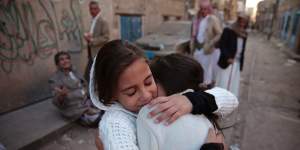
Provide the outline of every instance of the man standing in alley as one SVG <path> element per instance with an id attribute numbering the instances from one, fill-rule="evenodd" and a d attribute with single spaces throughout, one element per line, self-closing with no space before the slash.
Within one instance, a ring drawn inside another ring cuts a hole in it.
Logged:
<path id="1" fill-rule="evenodd" d="M 101 10 L 97 1 L 91 1 L 89 4 L 89 10 L 92 17 L 92 20 L 91 25 L 89 31 L 84 34 L 84 39 L 86 40 L 88 47 L 88 64 L 85 71 L 85 78 L 88 82 L 89 71 L 91 67 L 92 61 L 95 56 L 100 48 L 109 40 L 109 29 L 108 25 L 106 21 L 102 19 L 101 14 Z"/>
<path id="2" fill-rule="evenodd" d="M 216 50 L 215 46 L 218 41 L 220 38 L 222 31 L 222 29 L 220 21 L 214 14 L 213 16 L 213 9 L 209 0 L 199 0 L 199 10 L 193 21 L 192 27 L 192 31 L 191 36 L 192 34 L 190 46 L 192 54 L 197 61 L 202 65 L 204 72 L 204 82 L 205 86 L 211 87 L 214 86 L 216 75 L 217 62 L 220 54 L 219 50 Z"/>

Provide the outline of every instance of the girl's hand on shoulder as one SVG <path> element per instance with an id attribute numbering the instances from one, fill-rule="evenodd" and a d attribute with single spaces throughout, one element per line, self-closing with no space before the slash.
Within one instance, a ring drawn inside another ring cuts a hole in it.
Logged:
<path id="1" fill-rule="evenodd" d="M 226 144 L 225 143 L 224 137 L 222 133 L 216 129 L 214 129 L 210 128 L 207 136 L 206 143 L 203 145 L 202 146 L 200 150 L 209 150 L 213 149 L 220 150 L 228 150 L 228 148 Z"/>
<path id="2" fill-rule="evenodd" d="M 224 143 L 224 136 L 220 133 L 221 132 L 216 130 L 218 129 L 214 129 L 210 128 L 208 134 L 207 138 L 206 143 Z"/>
<path id="3" fill-rule="evenodd" d="M 186 96 L 181 95 L 177 94 L 172 95 L 167 97 L 159 97 L 153 100 L 149 103 L 149 107 L 154 107 L 154 109 L 149 113 L 149 117 L 154 118 L 156 123 L 159 123 L 165 121 L 165 125 L 168 125 L 172 123 L 179 118 L 179 117 L 189 113 L 192 111 L 192 103 L 188 100 Z"/>

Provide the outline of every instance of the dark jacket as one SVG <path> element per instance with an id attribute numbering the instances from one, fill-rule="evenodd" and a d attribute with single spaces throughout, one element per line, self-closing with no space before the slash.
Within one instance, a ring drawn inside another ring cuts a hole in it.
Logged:
<path id="1" fill-rule="evenodd" d="M 225 69 L 230 65 L 227 61 L 229 58 L 234 59 L 237 51 L 237 43 L 238 35 L 236 32 L 229 28 L 225 28 L 223 32 L 220 40 L 218 44 L 219 47 L 221 51 L 220 57 L 218 63 L 218 64 L 221 68 Z M 247 38 L 243 38 L 243 46 L 240 61 L 240 69 L 242 72 L 244 60 L 244 55 Z"/>

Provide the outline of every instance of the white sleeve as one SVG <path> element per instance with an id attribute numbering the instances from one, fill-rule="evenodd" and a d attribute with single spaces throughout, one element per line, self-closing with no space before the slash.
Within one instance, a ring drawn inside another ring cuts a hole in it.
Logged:
<path id="1" fill-rule="evenodd" d="M 105 150 L 139 150 L 137 142 L 135 126 L 133 125 L 132 125 L 131 121 L 123 118 L 109 117 L 105 116 L 100 122 L 99 129 L 99 134 L 101 141 L 102 139 L 103 145 Z"/>
<path id="2" fill-rule="evenodd" d="M 225 89 L 217 87 L 204 91 L 206 92 L 213 95 L 215 98 L 216 103 L 218 107 L 218 109 L 214 112 L 213 113 L 217 114 L 222 117 L 222 118 L 227 116 L 231 113 L 237 108 L 239 103 L 237 97 L 230 92 Z"/>

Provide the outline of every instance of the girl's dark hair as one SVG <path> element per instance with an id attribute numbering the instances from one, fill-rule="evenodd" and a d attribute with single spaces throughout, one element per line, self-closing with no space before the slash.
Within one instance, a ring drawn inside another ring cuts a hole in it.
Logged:
<path id="1" fill-rule="evenodd" d="M 54 57 L 54 61 L 56 66 L 60 65 L 59 64 L 59 57 L 62 55 L 66 55 L 70 58 L 68 59 L 71 59 L 71 57 L 69 53 L 64 51 L 63 51 L 56 53 Z"/>
<path id="2" fill-rule="evenodd" d="M 187 89 L 192 89 L 195 91 L 202 91 L 206 90 L 200 87 L 200 85 L 203 81 L 203 70 L 200 64 L 195 60 L 194 59 L 184 55 L 180 54 L 171 54 L 166 56 L 158 58 L 151 63 L 150 67 L 155 81 L 161 85 L 165 91 L 167 95 L 170 95 L 182 92 Z M 205 114 L 205 115 L 212 123 L 217 129 L 221 129 L 220 128 L 217 122 L 218 116 L 214 114 L 210 113 L 212 114 Z"/>
<path id="3" fill-rule="evenodd" d="M 203 82 L 203 70 L 201 66 L 198 62 L 191 58 L 184 55 L 178 54 L 171 54 L 166 56 L 158 58 L 151 63 L 151 70 L 154 78 L 157 83 L 160 83 L 166 92 L 167 95 L 176 94 L 174 93 L 182 92 L 187 89 L 193 89 L 196 91 L 200 91 L 199 84 Z"/>
<path id="4" fill-rule="evenodd" d="M 141 49 L 127 41 L 119 40 L 114 40 L 105 44 L 98 52 L 95 64 L 95 72 L 94 76 L 95 80 L 95 89 L 98 93 L 99 99 L 103 104 L 107 105 L 111 104 L 112 98 L 117 88 L 117 85 L 120 74 L 130 65 L 136 60 L 140 58 L 144 58 L 143 52 Z"/>

